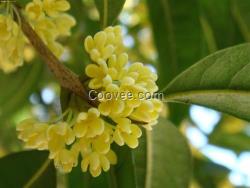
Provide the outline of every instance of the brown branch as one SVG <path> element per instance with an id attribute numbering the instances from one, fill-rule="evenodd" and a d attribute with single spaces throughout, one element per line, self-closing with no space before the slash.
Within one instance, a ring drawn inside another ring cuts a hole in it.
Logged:
<path id="1" fill-rule="evenodd" d="M 14 5 L 19 15 L 17 15 L 20 19 L 21 23 L 20 24 L 21 27 L 23 32 L 33 46 L 47 65 L 56 78 L 59 82 L 62 87 L 69 90 L 70 91 L 79 96 L 84 100 L 91 104 L 94 102 L 90 100 L 87 92 L 83 86 L 78 76 L 60 62 L 58 59 L 44 43 L 28 22 L 27 22 L 25 18 L 22 14 L 22 12 L 21 8 L 17 5 Z"/>
<path id="2" fill-rule="evenodd" d="M 21 23 L 19 23 L 22 30 L 25 35 L 29 40 L 32 45 L 40 55 L 51 71 L 59 82 L 62 87 L 68 90 L 82 98 L 85 101 L 92 106 L 97 107 L 98 105 L 98 101 L 94 101 L 89 98 L 88 92 L 84 87 L 79 77 L 69 69 L 60 62 L 59 60 L 44 43 L 28 22 L 27 22 L 25 18 L 22 14 L 22 9 L 19 5 L 15 4 L 16 5 L 13 5 L 17 11 L 16 13 L 16 17 L 21 18 L 20 19 Z M 134 120 L 130 118 L 133 123 L 140 124 L 146 124 L 146 122 L 142 122 Z M 16 18 L 17 23 L 18 19 Z"/>

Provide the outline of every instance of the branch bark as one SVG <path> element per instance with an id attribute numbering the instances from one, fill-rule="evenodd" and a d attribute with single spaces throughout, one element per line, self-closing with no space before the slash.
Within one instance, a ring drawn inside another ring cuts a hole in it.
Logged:
<path id="1" fill-rule="evenodd" d="M 17 5 L 12 5 L 16 8 L 18 16 L 19 17 L 21 22 L 20 26 L 23 32 L 33 46 L 47 65 L 58 81 L 63 88 L 67 89 L 80 97 L 87 102 L 92 105 L 95 103 L 89 99 L 88 93 L 83 86 L 78 76 L 60 62 L 59 60 L 44 43 L 42 40 L 27 21 L 26 20 L 22 13 L 22 8 Z"/>

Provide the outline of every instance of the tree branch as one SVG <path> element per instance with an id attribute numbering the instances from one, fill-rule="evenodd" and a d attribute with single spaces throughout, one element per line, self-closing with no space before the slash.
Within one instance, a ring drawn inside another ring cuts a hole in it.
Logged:
<path id="1" fill-rule="evenodd" d="M 94 107 L 98 107 L 98 101 L 96 101 L 90 100 L 87 90 L 86 90 L 81 82 L 80 78 L 74 73 L 60 62 L 58 59 L 44 43 L 28 22 L 27 22 L 25 18 L 22 14 L 22 8 L 18 5 L 15 3 L 13 5 L 16 10 L 16 16 L 20 19 L 21 23 L 19 23 L 22 30 L 25 35 L 47 65 L 51 71 L 57 79 L 62 87 L 69 90 L 70 91 L 80 97 L 89 104 Z M 146 124 L 145 122 L 141 122 L 131 119 L 132 123 L 143 124 L 141 125 Z M 16 17 L 16 21 L 18 22 L 17 19 Z"/>
<path id="2" fill-rule="evenodd" d="M 60 62 L 56 56 L 51 52 L 31 26 L 26 20 L 24 16 L 22 14 L 22 8 L 17 5 L 13 5 L 17 11 L 16 11 L 21 22 L 20 25 L 22 29 L 23 32 L 33 46 L 47 65 L 56 78 L 59 82 L 62 87 L 69 90 L 70 91 L 79 96 L 90 104 L 95 104 L 93 103 L 95 102 L 90 100 L 87 92 L 83 86 L 78 76 Z"/>

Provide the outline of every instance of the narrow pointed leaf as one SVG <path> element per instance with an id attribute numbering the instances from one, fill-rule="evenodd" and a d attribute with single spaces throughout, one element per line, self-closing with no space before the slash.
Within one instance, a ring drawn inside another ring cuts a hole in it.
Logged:
<path id="1" fill-rule="evenodd" d="M 118 188 L 128 188 L 126 187 L 132 188 L 136 188 L 136 180 L 135 167 L 135 163 L 133 154 L 132 149 L 126 146 L 120 147 L 121 146 L 117 146 L 113 148 L 115 149 L 114 150 L 117 154 L 118 159 L 118 163 L 115 167 L 112 175 L 114 179 L 115 177 L 116 179 L 116 184 Z"/>
<path id="2" fill-rule="evenodd" d="M 250 120 L 250 76 L 249 78 L 250 70 L 250 44 L 244 44 L 225 49 L 208 56 L 185 71 L 169 84 L 165 91 L 167 101 L 186 103 L 189 104 L 196 104 L 212 108 L 235 116 L 246 120 Z"/>
<path id="3" fill-rule="evenodd" d="M 22 187 L 27 188 L 56 188 L 56 171 L 53 164 L 48 159 L 48 152 L 32 151 L 25 151 L 22 152 L 11 154 L 0 159 L 0 187 L 5 188 L 18 188 Z"/>
<path id="4" fill-rule="evenodd" d="M 139 148 L 135 152 L 136 169 L 136 173 L 138 188 L 153 188 L 166 187 L 183 188 L 187 188 L 189 184 L 191 176 L 192 167 L 191 162 L 191 156 L 189 148 L 184 137 L 180 133 L 177 128 L 168 121 L 160 118 L 159 124 L 155 126 L 152 132 L 147 132 L 145 136 L 141 138 Z"/>
<path id="5" fill-rule="evenodd" d="M 90 173 L 88 172 L 82 172 L 81 167 L 79 164 L 75 169 L 74 167 L 72 171 L 69 175 L 68 173 L 67 187 L 70 188 L 90 188 L 88 187 L 95 188 L 100 188 L 98 187 L 107 188 L 114 188 L 109 184 L 109 180 L 108 176 L 109 172 L 105 173 L 106 172 L 102 172 L 102 174 L 97 177 L 92 177 Z"/>
<path id="6" fill-rule="evenodd" d="M 187 1 L 179 0 L 147 0 L 148 9 L 153 32 L 154 40 L 157 50 L 158 55 L 157 64 L 157 68 L 159 77 L 158 81 L 158 85 L 161 90 L 164 87 L 176 76 L 199 59 L 204 56 L 204 51 L 205 41 L 202 35 L 202 28 L 200 27 L 199 12 L 200 10 L 198 0 L 191 0 Z M 188 108 L 179 107 L 180 105 L 175 104 L 173 105 L 169 105 L 170 111 L 169 119 L 177 125 L 188 115 Z"/>
<path id="7" fill-rule="evenodd" d="M 121 11 L 124 5 L 126 0 L 95 0 L 95 3 L 97 8 L 99 12 L 100 17 L 100 21 L 103 27 L 108 27 L 106 26 L 112 25 L 117 18 Z"/>
<path id="8" fill-rule="evenodd" d="M 179 73 L 192 64 L 200 58 L 202 54 L 202 49 L 198 47 L 200 47 L 202 43 L 202 29 L 199 23 L 199 4 L 197 0 L 184 1 L 182 0 L 147 0 L 148 7 L 150 19 L 152 26 L 154 39 L 156 47 L 158 51 L 159 59 L 158 67 L 159 79 L 159 84 L 160 88 L 164 87 L 174 77 Z"/>

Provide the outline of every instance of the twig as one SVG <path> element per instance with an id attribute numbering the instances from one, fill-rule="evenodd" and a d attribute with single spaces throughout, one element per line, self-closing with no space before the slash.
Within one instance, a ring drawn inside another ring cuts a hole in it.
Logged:
<path id="1" fill-rule="evenodd" d="M 87 92 L 83 86 L 78 76 L 60 62 L 56 56 L 51 52 L 31 26 L 26 20 L 24 16 L 22 14 L 21 7 L 15 4 L 14 7 L 17 11 L 18 15 L 15 15 L 20 18 L 21 22 L 21 27 L 23 32 L 29 40 L 30 42 L 36 50 L 52 72 L 59 82 L 61 86 L 65 88 L 79 96 L 90 104 L 93 104 L 93 101 L 89 100 L 89 97 Z"/>

